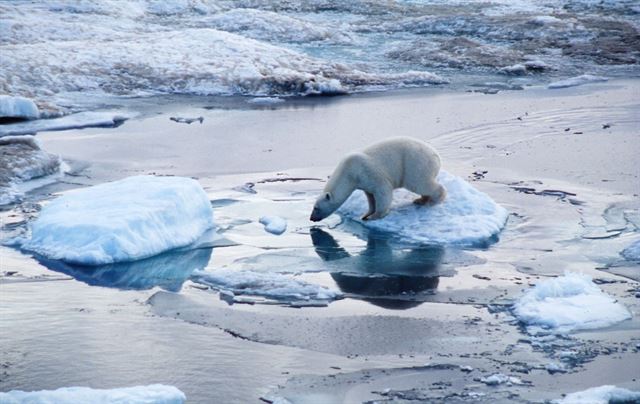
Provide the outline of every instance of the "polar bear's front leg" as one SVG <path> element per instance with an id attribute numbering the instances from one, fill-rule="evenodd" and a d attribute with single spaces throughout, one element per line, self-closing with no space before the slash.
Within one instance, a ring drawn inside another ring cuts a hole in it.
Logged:
<path id="1" fill-rule="evenodd" d="M 372 220 L 379 219 L 387 215 L 388 212 L 391 205 L 393 194 L 393 188 L 390 186 L 382 186 L 372 194 L 374 202 L 374 212 L 365 216 L 362 220 Z"/>
<path id="2" fill-rule="evenodd" d="M 365 194 L 367 198 L 369 209 L 368 207 L 368 212 L 364 215 L 362 216 L 362 220 L 368 220 L 371 215 L 375 212 L 375 205 L 376 207 L 374 195 L 370 193 L 365 191 Z"/>

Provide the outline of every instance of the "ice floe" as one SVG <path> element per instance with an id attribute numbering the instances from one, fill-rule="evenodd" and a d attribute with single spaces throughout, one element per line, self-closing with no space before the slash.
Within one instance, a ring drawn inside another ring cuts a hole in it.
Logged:
<path id="1" fill-rule="evenodd" d="M 549 89 L 558 89 L 572 87 L 592 83 L 604 82 L 608 81 L 608 78 L 600 76 L 587 74 L 562 80 L 551 83 L 548 86 Z"/>
<path id="2" fill-rule="evenodd" d="M 189 178 L 177 177 L 134 176 L 122 180 L 68 192 L 46 205 L 31 226 L 31 237 L 22 244 L 23 249 L 35 252 L 48 258 L 83 265 L 100 265 L 144 259 L 169 250 L 189 246 L 213 226 L 213 212 L 206 194 L 198 182 Z"/>
<path id="3" fill-rule="evenodd" d="M 604 386 L 595 387 L 582 391 L 571 393 L 562 399 L 556 400 L 553 402 L 556 404 L 598 404 L 621 403 L 635 403 L 640 402 L 640 392 L 618 387 L 611 385 L 602 385 Z"/>
<path id="4" fill-rule="evenodd" d="M 496 203 L 486 194 L 477 190 L 466 181 L 442 170 L 438 176 L 438 180 L 447 190 L 447 197 L 443 203 L 432 206 L 418 206 L 412 203 L 416 195 L 403 189 L 394 191 L 394 201 L 388 216 L 378 220 L 361 221 L 361 216 L 366 212 L 368 205 L 364 192 L 356 191 L 337 212 L 342 216 L 358 222 L 370 229 L 387 233 L 405 242 L 421 244 L 452 244 L 473 246 L 486 244 L 495 240 L 507 221 L 508 211 Z"/>
<path id="5" fill-rule="evenodd" d="M 97 112 L 87 111 L 65 116 L 60 118 L 33 120 L 33 121 L 2 125 L 0 125 L 0 137 L 12 135 L 32 134 L 44 131 L 54 131 L 92 127 L 114 127 L 118 126 L 136 114 L 130 112 L 114 111 L 105 111 Z"/>
<path id="6" fill-rule="evenodd" d="M 89 403 L 112 404 L 122 403 L 135 404 L 183 404 L 186 400 L 185 394 L 176 387 L 157 384 L 152 385 L 110 389 L 94 389 L 87 387 L 65 387 L 54 390 L 47 390 L 26 392 L 18 390 L 0 393 L 0 402 L 4 404 L 66 404 Z"/>
<path id="7" fill-rule="evenodd" d="M 41 148 L 35 137 L 31 136 L 7 136 L 0 138 L 0 205 L 12 203 L 20 199 L 24 192 L 55 180 L 61 173 L 64 166 L 59 156 L 48 153 Z M 45 181 L 34 182 L 35 179 L 45 179 Z"/>
<path id="8" fill-rule="evenodd" d="M 500 373 L 496 373 L 491 375 L 487 377 L 484 377 L 479 380 L 486 385 L 491 385 L 491 386 L 503 384 L 512 385 L 520 385 L 524 384 L 522 380 L 518 377 L 510 376 Z"/>
<path id="9" fill-rule="evenodd" d="M 640 261 L 640 240 L 636 240 L 638 241 L 633 242 L 622 251 L 621 254 L 625 259 L 632 261 Z"/>
<path id="10" fill-rule="evenodd" d="M 264 216 L 259 219 L 259 221 L 264 227 L 265 231 L 274 234 L 279 235 L 285 232 L 287 228 L 287 221 L 281 217 L 277 216 Z"/>
<path id="11" fill-rule="evenodd" d="M 588 275 L 568 273 L 563 276 L 543 281 L 527 291 L 513 304 L 513 313 L 520 322 L 527 327 L 527 331 L 532 334 L 546 333 L 550 332 L 561 333 L 607 327 L 630 318 L 631 314 L 628 309 L 600 289 Z"/>
<path id="12" fill-rule="evenodd" d="M 310 283 L 297 279 L 292 275 L 268 272 L 245 270 L 220 269 L 213 271 L 195 271 L 191 279 L 195 282 L 209 286 L 215 289 L 239 295 L 259 296 L 273 299 L 290 301 L 294 300 L 307 301 L 331 301 L 341 297 L 341 293 L 323 286 Z"/>
<path id="13" fill-rule="evenodd" d="M 31 100 L 27 98 L 4 95 L 0 95 L 0 119 L 4 118 L 27 119 L 37 119 L 39 116 L 39 111 L 35 103 Z"/>

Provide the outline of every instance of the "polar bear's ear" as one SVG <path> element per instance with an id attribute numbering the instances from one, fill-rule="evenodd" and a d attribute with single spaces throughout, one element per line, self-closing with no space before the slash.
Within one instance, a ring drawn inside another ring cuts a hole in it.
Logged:
<path id="1" fill-rule="evenodd" d="M 328 191 L 326 194 L 325 192 L 325 200 L 330 201 L 331 199 L 331 195 Z"/>

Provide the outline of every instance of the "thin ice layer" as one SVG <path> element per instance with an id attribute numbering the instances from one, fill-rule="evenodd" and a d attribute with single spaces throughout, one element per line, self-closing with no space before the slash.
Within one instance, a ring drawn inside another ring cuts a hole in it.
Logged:
<path id="1" fill-rule="evenodd" d="M 31 225 L 31 237 L 21 247 L 53 259 L 84 265 L 98 265 L 139 260 L 173 249 L 187 246 L 193 243 L 213 226 L 213 213 L 206 194 L 198 182 L 190 178 L 176 177 L 136 176 L 117 181 L 69 192 L 45 206 L 36 220 Z"/>
<path id="2" fill-rule="evenodd" d="M 526 292 L 513 306 L 513 313 L 519 321 L 525 325 L 530 333 L 535 334 L 541 331 L 550 331 L 559 333 L 607 327 L 630 318 L 631 314 L 629 310 L 594 284 L 590 276 L 573 273 L 568 273 L 563 276 L 543 281 Z"/>
<path id="3" fill-rule="evenodd" d="M 408 243 L 436 244 L 483 245 L 492 241 L 504 227 L 508 216 L 507 210 L 497 204 L 486 194 L 479 191 L 462 179 L 441 170 L 437 181 L 447 189 L 447 197 L 443 203 L 432 206 L 417 206 L 411 202 L 418 196 L 403 189 L 395 191 L 393 204 L 388 215 L 382 219 L 365 221 L 360 219 L 366 211 L 368 206 L 364 192 L 356 191 L 337 212 L 342 216 L 358 222 L 370 229 L 392 234 L 397 238 Z"/>
<path id="4" fill-rule="evenodd" d="M 296 279 L 291 275 L 258 271 L 219 269 L 214 271 L 196 271 L 191 278 L 194 282 L 210 286 L 216 289 L 232 292 L 237 295 L 259 296 L 278 300 L 297 301 L 331 301 L 341 296 L 340 292 L 322 286 L 309 283 Z"/>
<path id="5" fill-rule="evenodd" d="M 186 400 L 185 394 L 176 387 L 158 384 L 150 385 L 111 389 L 94 389 L 86 387 L 65 387 L 54 390 L 47 390 L 27 392 L 15 390 L 0 394 L 0 402 L 4 404 L 17 404 L 21 403 L 40 404 L 62 404 L 95 403 L 106 404 L 110 403 L 147 404 L 183 404 Z"/>

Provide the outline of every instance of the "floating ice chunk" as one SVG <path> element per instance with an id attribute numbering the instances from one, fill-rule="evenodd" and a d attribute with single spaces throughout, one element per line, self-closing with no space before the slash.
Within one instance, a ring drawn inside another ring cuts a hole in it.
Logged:
<path id="1" fill-rule="evenodd" d="M 22 403 L 39 404 L 62 404 L 95 403 L 107 404 L 111 403 L 148 404 L 183 404 L 186 400 L 185 394 L 176 387 L 158 384 L 150 385 L 111 389 L 94 389 L 86 387 L 65 387 L 54 390 L 47 390 L 28 392 L 15 390 L 0 394 L 0 402 L 6 404 L 18 404 Z"/>
<path id="2" fill-rule="evenodd" d="M 523 64 L 514 64 L 514 65 L 503 67 L 501 70 L 503 73 L 515 75 L 523 75 L 527 73 L 527 67 Z"/>
<path id="3" fill-rule="evenodd" d="M 135 176 L 121 180 L 69 192 L 51 202 L 43 208 L 39 216 L 31 225 L 31 238 L 23 243 L 22 248 L 35 252 L 49 258 L 82 265 L 98 265 L 132 261 L 150 257 L 165 251 L 190 245 L 213 226 L 213 212 L 206 194 L 198 182 L 189 178 L 175 177 Z"/>
<path id="4" fill-rule="evenodd" d="M 281 98 L 275 97 L 256 97 L 246 101 L 251 104 L 262 105 L 268 105 L 277 104 L 285 102 L 285 100 Z"/>
<path id="5" fill-rule="evenodd" d="M 624 249 L 621 253 L 622 256 L 626 259 L 632 261 L 640 261 L 640 240 L 637 240 Z"/>
<path id="6" fill-rule="evenodd" d="M 497 204 L 486 194 L 479 191 L 462 179 L 441 170 L 437 181 L 447 189 L 447 196 L 444 202 L 433 206 L 417 206 L 411 202 L 418 196 L 404 189 L 395 191 L 393 204 L 388 215 L 380 220 L 361 221 L 360 217 L 366 212 L 368 206 L 365 194 L 357 190 L 338 211 L 341 216 L 358 222 L 370 229 L 390 233 L 402 241 L 419 244 L 444 244 L 477 245 L 485 244 L 493 240 L 499 233 L 506 223 L 508 216 L 507 210 Z"/>
<path id="7" fill-rule="evenodd" d="M 82 112 L 58 118 L 50 119 L 44 119 L 26 122 L 12 124 L 0 125 L 0 137 L 11 135 L 15 135 L 32 134 L 43 131 L 54 131 L 92 127 L 115 127 L 120 125 L 126 120 L 136 115 L 128 112 L 116 111 L 105 111 L 103 112 Z"/>
<path id="8" fill-rule="evenodd" d="M 520 385 L 524 384 L 520 378 L 506 375 L 501 373 L 497 373 L 490 376 L 481 378 L 480 381 L 488 385 L 498 385 L 502 384 L 513 385 Z"/>
<path id="9" fill-rule="evenodd" d="M 39 112 L 37 107 L 33 101 L 27 98 L 4 95 L 0 95 L 0 118 L 32 119 L 38 119 L 39 115 Z"/>
<path id="10" fill-rule="evenodd" d="M 640 392 L 639 392 L 617 387 L 612 385 L 602 385 L 604 386 L 590 388 L 586 390 L 569 394 L 562 399 L 553 401 L 557 404 L 596 404 L 621 403 L 625 403 L 640 402 Z"/>
<path id="11" fill-rule="evenodd" d="M 285 232 L 287 227 L 287 221 L 279 216 L 264 216 L 259 219 L 259 223 L 263 224 L 265 230 L 270 233 L 274 234 L 279 235 Z"/>
<path id="12" fill-rule="evenodd" d="M 34 136 L 8 136 L 0 138 L 0 206 L 19 200 L 23 193 L 53 181 L 61 174 L 63 167 L 61 159 L 57 156 L 43 151 Z M 47 180 L 36 183 L 32 179 L 43 179 Z"/>
<path id="13" fill-rule="evenodd" d="M 604 82 L 608 81 L 608 78 L 600 76 L 586 74 L 579 76 L 570 78 L 552 83 L 548 85 L 548 89 L 557 89 L 578 86 L 590 83 Z"/>
<path id="14" fill-rule="evenodd" d="M 605 293 L 594 284 L 589 276 L 575 273 L 568 273 L 563 276 L 543 281 L 525 293 L 513 306 L 513 312 L 520 322 L 527 326 L 528 332 L 532 334 L 540 333 L 540 331 L 550 330 L 557 333 L 564 333 L 574 331 L 607 327 L 632 317 L 627 308 L 616 302 L 614 298 Z"/>
<path id="15" fill-rule="evenodd" d="M 224 291 L 229 291 L 237 295 L 243 295 L 260 296 L 279 300 L 328 301 L 335 300 L 341 296 L 340 292 L 322 286 L 309 283 L 296 279 L 292 275 L 244 270 L 236 270 L 220 269 L 213 271 L 195 271 L 191 278 L 194 282 L 203 284 Z"/>

